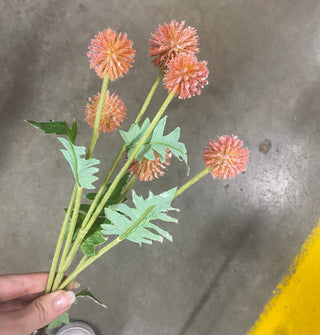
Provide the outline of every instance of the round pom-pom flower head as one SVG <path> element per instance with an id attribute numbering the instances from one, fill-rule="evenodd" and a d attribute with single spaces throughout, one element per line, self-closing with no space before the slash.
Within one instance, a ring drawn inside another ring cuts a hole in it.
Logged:
<path id="1" fill-rule="evenodd" d="M 150 57 L 155 57 L 153 60 L 154 65 L 163 69 L 166 67 L 170 60 L 180 54 L 195 54 L 199 52 L 198 45 L 199 45 L 198 38 L 196 31 L 193 27 L 188 27 L 183 29 L 185 21 L 183 21 L 179 24 L 177 21 L 173 20 L 168 24 L 160 25 L 157 31 L 153 34 L 151 34 L 150 45 L 149 51 Z"/>
<path id="2" fill-rule="evenodd" d="M 100 32 L 91 40 L 91 44 L 89 47 L 88 57 L 89 57 L 90 68 L 94 69 L 101 79 L 102 79 L 109 75 L 110 80 L 113 81 L 127 73 L 130 67 L 132 67 L 131 63 L 134 61 L 135 51 L 133 48 L 133 42 L 127 39 L 127 34 L 118 34 L 109 27 L 106 31 Z"/>
<path id="3" fill-rule="evenodd" d="M 154 150 L 155 160 L 148 160 L 144 156 L 140 164 L 135 158 L 127 170 L 132 173 L 132 174 L 140 179 L 140 181 L 151 181 L 156 178 L 158 178 L 164 175 L 167 168 L 170 164 L 171 153 L 169 149 L 166 149 L 166 160 L 162 163 L 158 154 Z"/>
<path id="4" fill-rule="evenodd" d="M 196 94 L 200 95 L 202 93 L 201 89 L 208 84 L 208 80 L 207 80 L 209 72 L 206 61 L 198 61 L 194 55 L 179 55 L 171 60 L 168 65 L 168 67 L 165 72 L 164 83 L 166 88 L 168 89 L 169 93 L 173 93 L 181 99 L 190 98 Z"/>
<path id="5" fill-rule="evenodd" d="M 126 108 L 124 104 L 120 98 L 113 93 L 110 97 L 110 92 L 107 90 L 105 99 L 102 110 L 100 123 L 99 130 L 99 134 L 101 131 L 110 133 L 115 130 L 117 130 L 121 126 L 121 122 L 126 118 Z M 90 98 L 85 111 L 86 116 L 85 120 L 92 129 L 94 126 L 97 110 L 100 98 L 100 92 L 92 98 Z"/>
<path id="6" fill-rule="evenodd" d="M 243 148 L 243 141 L 239 140 L 235 135 L 230 136 L 224 135 L 219 137 L 218 138 L 218 142 L 211 140 L 205 150 L 203 158 L 205 166 L 212 168 L 211 173 L 213 178 L 224 179 L 232 178 L 246 170 L 246 168 L 248 161 L 249 150 L 247 148 Z"/>

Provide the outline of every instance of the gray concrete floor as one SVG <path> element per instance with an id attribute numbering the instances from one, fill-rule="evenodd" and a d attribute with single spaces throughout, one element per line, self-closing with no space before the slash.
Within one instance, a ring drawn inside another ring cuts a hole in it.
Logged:
<path id="1" fill-rule="evenodd" d="M 197 28 L 201 44 L 200 59 L 207 60 L 210 71 L 209 83 L 201 96 L 185 101 L 175 100 L 168 109 L 170 130 L 178 124 L 182 127 L 182 138 L 188 149 L 192 176 L 203 168 L 202 153 L 207 141 L 224 133 L 238 135 L 250 149 L 250 164 L 246 173 L 231 181 L 214 181 L 209 175 L 173 203 L 180 209 L 178 225 L 165 225 L 174 236 L 174 242 L 141 247 L 125 241 L 78 278 L 83 288 L 89 287 L 110 308 L 105 311 L 89 301 L 81 301 L 71 309 L 71 318 L 89 321 L 100 334 L 168 334 L 184 335 L 207 334 L 245 334 L 258 316 L 319 217 L 320 183 L 319 179 L 320 105 L 320 6 L 319 0 L 244 0 L 124 1 L 0 0 L 0 56 L 1 62 L 0 93 L 1 103 L 0 144 L 1 160 L 0 164 L 1 218 L 0 273 L 43 271 L 49 268 L 61 220 L 73 186 L 71 174 L 59 150 L 61 146 L 54 137 L 42 135 L 22 121 L 28 119 L 39 121 L 57 120 L 78 121 L 80 134 L 77 143 L 87 145 L 90 131 L 82 119 L 87 98 L 99 90 L 101 82 L 88 65 L 86 53 L 90 40 L 98 31 L 109 27 L 124 32 L 134 41 L 137 54 L 134 67 L 126 77 L 113 83 L 110 88 L 122 97 L 128 108 L 128 117 L 123 129 L 128 129 L 157 74 L 148 57 L 148 40 L 158 25 L 175 18 Z M 151 184 L 136 184 L 136 191 L 145 195 L 149 187 L 156 193 L 187 181 L 184 164 L 174 161 L 165 177 Z M 94 156 L 110 163 L 117 153 L 118 133 L 100 138 Z M 151 116 L 167 94 L 161 87 L 150 108 Z M 266 138 L 273 143 L 267 155 L 259 151 L 259 146 Z M 108 168 L 107 164 L 100 167 L 103 174 Z"/>

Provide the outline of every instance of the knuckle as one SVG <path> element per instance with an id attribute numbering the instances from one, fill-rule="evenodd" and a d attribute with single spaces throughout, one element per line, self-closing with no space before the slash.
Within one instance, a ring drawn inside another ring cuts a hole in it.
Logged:
<path id="1" fill-rule="evenodd" d="M 44 324 L 47 322 L 49 313 L 47 309 L 43 303 L 43 302 L 37 300 L 33 302 L 34 308 L 36 311 L 39 318 L 39 321 Z"/>

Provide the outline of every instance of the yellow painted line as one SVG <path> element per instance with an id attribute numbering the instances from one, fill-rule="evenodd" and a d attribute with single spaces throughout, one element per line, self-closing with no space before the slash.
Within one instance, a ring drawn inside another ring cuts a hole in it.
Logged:
<path id="1" fill-rule="evenodd" d="M 266 305 L 262 314 L 248 333 L 248 335 L 315 335 L 320 334 L 320 219 L 318 224 L 313 230 L 303 245 L 301 251 L 296 257 L 287 274 L 273 293 L 274 295 L 270 302 Z"/>

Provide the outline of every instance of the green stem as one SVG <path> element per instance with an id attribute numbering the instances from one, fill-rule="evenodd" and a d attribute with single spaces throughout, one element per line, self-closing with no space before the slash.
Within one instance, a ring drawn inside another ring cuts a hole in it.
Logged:
<path id="1" fill-rule="evenodd" d="M 75 277 L 87 267 L 104 254 L 112 248 L 123 240 L 127 238 L 130 233 L 135 229 L 154 207 L 155 205 L 149 207 L 137 221 L 131 226 L 127 229 L 125 233 L 115 239 L 97 252 L 97 254 L 93 256 L 81 264 L 78 265 L 75 271 L 71 273 L 65 281 L 59 286 L 59 290 L 63 289 L 69 285 L 75 278 Z"/>
<path id="2" fill-rule="evenodd" d="M 77 190 L 77 185 L 75 185 L 69 204 L 62 226 L 58 239 L 54 255 L 51 266 L 48 280 L 45 293 L 50 293 L 54 278 L 57 265 L 63 242 L 67 227 L 68 222 L 69 222 L 73 206 L 75 201 Z"/>
<path id="3" fill-rule="evenodd" d="M 211 167 L 207 167 L 191 179 L 176 191 L 174 198 L 178 197 L 178 196 L 195 183 L 197 182 L 203 177 L 211 171 L 212 169 Z"/>
<path id="4" fill-rule="evenodd" d="M 122 177 L 126 172 L 131 163 L 139 151 L 142 147 L 158 122 L 169 104 L 174 97 L 174 93 L 172 92 L 167 97 L 162 105 L 148 128 L 137 144 L 131 155 L 128 158 L 126 162 L 115 178 L 113 182 L 95 210 L 92 216 L 86 225 L 85 225 L 84 221 L 81 228 L 70 252 L 66 260 L 65 264 L 64 271 L 69 267 L 78 249 L 81 244 L 83 239 L 91 227 L 94 223 L 99 214 L 103 209 L 105 204 L 108 200 L 117 185 Z"/>
<path id="5" fill-rule="evenodd" d="M 128 183 L 126 188 L 122 194 L 120 199 L 119 202 L 120 203 L 122 203 L 125 199 L 128 193 L 132 187 L 137 178 L 135 175 L 133 175 L 129 183 Z"/>
<path id="6" fill-rule="evenodd" d="M 153 85 L 142 107 L 134 123 L 138 124 L 139 123 L 147 108 L 150 103 L 151 100 L 158 85 L 162 78 L 164 74 L 164 70 L 160 70 L 160 72 Z"/>
<path id="7" fill-rule="evenodd" d="M 101 90 L 100 97 L 97 109 L 94 126 L 90 144 L 86 157 L 86 159 L 91 159 L 96 142 L 99 136 L 99 131 L 101 116 L 102 112 L 108 85 L 109 81 L 109 76 L 106 76 L 103 81 L 103 82 Z"/>
<path id="8" fill-rule="evenodd" d="M 148 107 L 157 87 L 163 76 L 164 72 L 165 71 L 161 70 L 153 85 L 136 119 L 134 123 L 138 125 L 147 108 Z M 100 200 L 100 196 L 103 192 L 107 185 L 119 162 L 122 156 L 126 149 L 125 145 L 123 145 L 115 159 L 103 183 L 97 195 L 96 196 L 98 202 Z"/>
<path id="9" fill-rule="evenodd" d="M 62 246 L 64 237 L 74 203 L 77 190 L 77 185 L 75 185 L 74 188 L 69 205 L 61 230 L 58 240 L 50 271 L 46 289 L 46 293 L 49 293 L 54 279 L 55 272 L 57 265 Z M 89 148 L 85 159 L 91 159 L 93 152 L 97 139 L 99 135 L 99 129 L 101 117 L 102 112 L 106 94 L 109 81 L 109 77 L 107 75 L 103 81 L 97 112 L 93 131 Z"/>
<path id="10" fill-rule="evenodd" d="M 63 267 L 69 248 L 71 244 L 76 225 L 80 206 L 83 188 L 81 187 L 77 187 L 77 189 L 76 198 L 71 221 L 66 241 L 63 252 L 61 257 L 60 264 L 58 269 L 57 276 L 56 276 L 52 290 L 55 291 L 59 285 L 62 279 L 64 274 Z"/>
<path id="11" fill-rule="evenodd" d="M 123 145 L 115 159 L 105 179 L 95 197 L 94 200 L 91 205 L 84 221 L 83 224 L 85 226 L 89 220 L 92 214 L 100 200 L 103 193 L 107 186 L 109 181 L 115 170 L 120 160 L 126 149 L 125 145 Z M 164 70 L 160 70 L 160 72 L 154 83 L 151 88 L 149 93 L 136 119 L 134 123 L 138 124 L 139 123 L 147 108 L 154 94 L 156 89 L 160 82 L 164 74 Z M 99 103 L 102 100 L 100 99 Z"/>
<path id="12" fill-rule="evenodd" d="M 96 260 L 104 254 L 123 240 L 127 238 L 128 236 L 146 216 L 154 206 L 150 206 L 139 219 L 139 220 L 129 228 L 125 233 L 118 237 L 101 249 L 100 249 L 98 253 L 92 257 L 88 259 L 85 258 L 86 256 L 82 259 L 77 267 L 60 286 L 58 289 L 63 289 L 69 285 L 76 277 L 81 272 Z M 212 169 L 211 167 L 207 167 L 191 179 L 180 188 L 176 192 L 174 199 L 180 195 L 191 186 L 202 178 L 209 173 Z M 132 185 L 135 180 L 133 177 L 127 187 L 121 199 L 125 197 L 126 191 L 130 189 Z"/>
<path id="13" fill-rule="evenodd" d="M 75 277 L 98 258 L 108 251 L 113 247 L 122 241 L 118 237 L 103 248 L 99 250 L 99 251 L 96 255 L 91 257 L 87 260 L 80 266 L 77 267 L 75 271 L 71 273 L 65 281 L 59 286 L 58 290 L 63 289 L 69 285 L 75 278 Z"/>
<path id="14" fill-rule="evenodd" d="M 76 271 L 88 258 L 88 256 L 84 255 L 77 266 Z"/>

